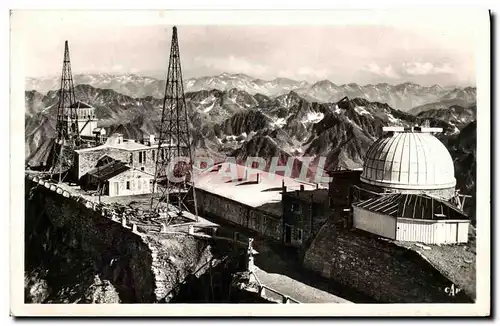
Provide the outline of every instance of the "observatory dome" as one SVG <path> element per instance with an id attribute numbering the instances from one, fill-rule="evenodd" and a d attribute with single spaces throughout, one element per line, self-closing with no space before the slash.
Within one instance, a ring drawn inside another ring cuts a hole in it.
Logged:
<path id="1" fill-rule="evenodd" d="M 430 133 L 417 131 L 413 129 L 397 132 L 391 132 L 376 141 L 369 149 L 365 158 L 361 179 L 364 183 L 386 188 L 421 191 L 422 190 L 434 190 L 454 188 L 456 184 L 453 161 L 447 149 L 442 142 Z"/>

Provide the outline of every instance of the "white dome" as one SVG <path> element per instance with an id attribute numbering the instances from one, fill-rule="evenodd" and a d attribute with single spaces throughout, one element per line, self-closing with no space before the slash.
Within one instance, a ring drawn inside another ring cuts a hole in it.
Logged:
<path id="1" fill-rule="evenodd" d="M 430 190 L 452 188 L 456 184 L 453 161 L 447 149 L 442 142 L 428 132 L 394 132 L 377 140 L 370 148 L 366 154 L 361 181 L 370 184 L 387 188 L 419 190 Z"/>

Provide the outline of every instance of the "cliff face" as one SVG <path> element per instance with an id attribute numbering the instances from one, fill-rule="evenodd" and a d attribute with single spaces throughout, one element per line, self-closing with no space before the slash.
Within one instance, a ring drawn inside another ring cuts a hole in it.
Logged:
<path id="1" fill-rule="evenodd" d="M 122 224 L 104 216 L 72 198 L 68 198 L 26 178 L 25 195 L 25 303 L 137 303 L 168 302 L 174 296 L 179 285 L 189 275 L 196 272 L 202 274 L 207 261 L 213 257 L 213 248 L 205 241 L 181 234 L 142 234 L 122 226 Z"/>

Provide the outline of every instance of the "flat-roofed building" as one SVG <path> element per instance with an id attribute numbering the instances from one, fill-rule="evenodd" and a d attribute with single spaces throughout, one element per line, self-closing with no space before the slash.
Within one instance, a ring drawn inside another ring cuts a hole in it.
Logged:
<path id="1" fill-rule="evenodd" d="M 276 240 L 282 240 L 283 224 L 282 192 L 285 186 L 288 190 L 296 190 L 305 189 L 309 190 L 316 189 L 316 184 L 304 182 L 284 176 L 250 168 L 230 162 L 218 163 L 195 176 L 195 183 L 199 214 L 209 217 L 221 218 L 232 223 L 251 229 Z"/>

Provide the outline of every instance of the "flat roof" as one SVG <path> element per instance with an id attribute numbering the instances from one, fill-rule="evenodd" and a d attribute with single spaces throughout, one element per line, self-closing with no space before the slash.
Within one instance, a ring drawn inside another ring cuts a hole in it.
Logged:
<path id="1" fill-rule="evenodd" d="M 145 150 L 149 150 L 157 148 L 157 144 L 152 144 L 151 146 L 139 143 L 133 140 L 124 139 L 122 142 L 118 143 L 112 141 L 108 141 L 104 144 L 94 147 L 79 149 L 74 151 L 78 153 L 90 152 L 107 148 L 111 148 L 120 149 L 128 151 Z M 166 147 L 170 144 L 163 144 L 162 147 Z M 110 140 L 110 138 L 107 139 Z"/>
<path id="2" fill-rule="evenodd" d="M 245 166 L 229 162 L 224 162 L 215 165 L 211 168 L 207 169 L 199 174 L 194 176 L 195 186 L 197 188 L 238 202 L 253 207 L 258 207 L 267 204 L 281 202 L 282 183 L 284 183 L 288 190 L 299 190 L 302 184 L 306 190 L 316 189 L 316 184 L 305 182 L 276 174 L 272 174 L 266 171 L 248 168 Z M 259 176 L 259 182 L 257 182 L 257 173 Z"/>

